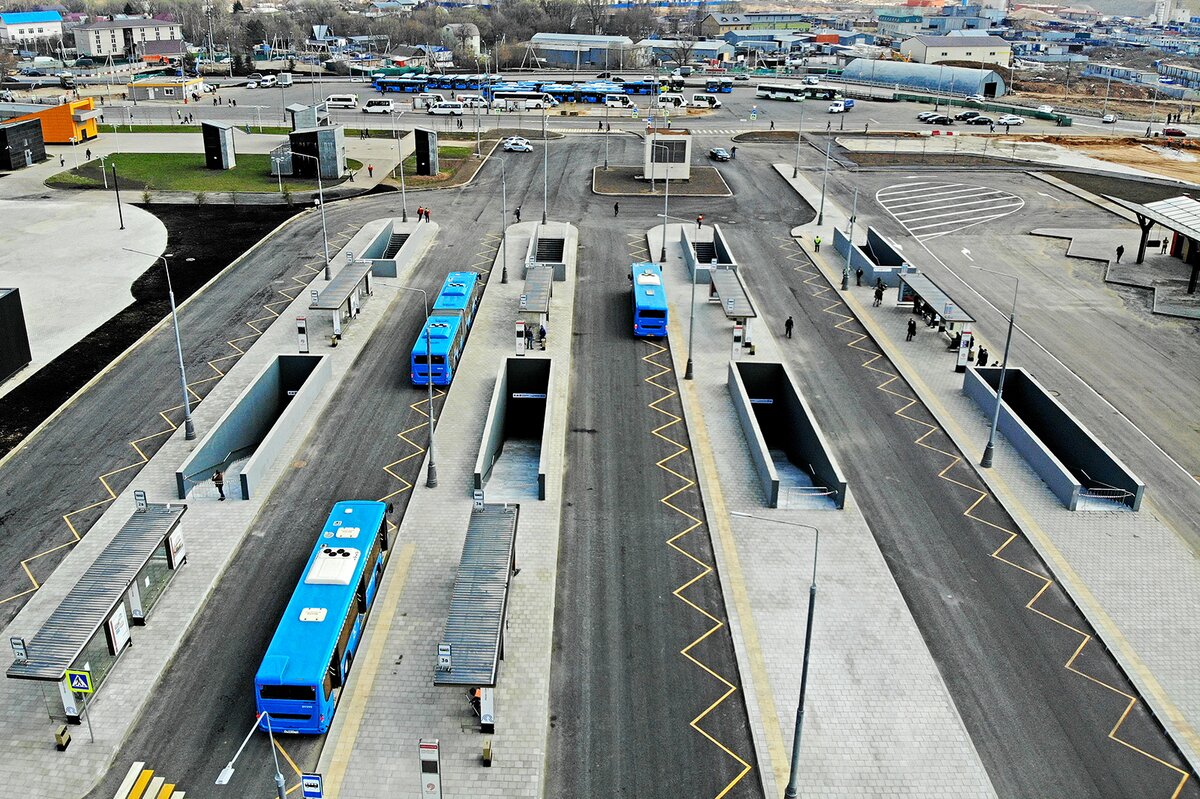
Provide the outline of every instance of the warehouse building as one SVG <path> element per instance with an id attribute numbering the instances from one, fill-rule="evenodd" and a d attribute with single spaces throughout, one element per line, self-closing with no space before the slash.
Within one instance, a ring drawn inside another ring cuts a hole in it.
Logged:
<path id="1" fill-rule="evenodd" d="M 902 42 L 900 52 L 915 62 L 927 64 L 935 64 L 954 61 L 961 62 L 975 62 L 1008 67 L 1011 60 L 1011 43 L 998 37 L 961 35 L 951 36 L 932 36 L 918 35 Z"/>
<path id="2" fill-rule="evenodd" d="M 846 81 L 889 86 L 901 91 L 955 95 L 963 97 L 979 95 L 989 98 L 998 98 L 1006 93 L 1006 84 L 1000 74 L 991 69 L 974 69 L 933 64 L 913 63 L 860 58 L 848 63 L 843 74 Z"/>
<path id="3" fill-rule="evenodd" d="M 586 35 L 563 33 L 536 33 L 530 40 L 539 58 L 549 65 L 568 68 L 595 67 L 618 69 L 639 65 L 631 38 L 622 36 Z"/>

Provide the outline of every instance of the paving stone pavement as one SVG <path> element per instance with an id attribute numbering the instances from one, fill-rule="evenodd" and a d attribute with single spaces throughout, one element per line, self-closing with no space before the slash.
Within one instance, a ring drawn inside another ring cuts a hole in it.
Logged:
<path id="1" fill-rule="evenodd" d="M 193 412 L 198 439 L 187 442 L 179 429 L 142 469 L 137 478 L 108 509 L 7 627 L 6 635 L 22 635 L 29 640 L 134 511 L 133 490 L 145 489 L 151 502 L 175 501 L 175 470 L 254 376 L 279 353 L 296 353 L 294 316 L 309 315 L 312 352 L 331 358 L 331 378 L 264 477 L 256 499 L 219 503 L 211 498 L 190 501 L 182 525 L 189 556 L 142 627 L 133 628 L 131 642 L 89 706 L 96 743 L 89 742 L 86 727 L 72 727 L 72 745 L 62 754 L 53 749 L 53 727 L 39 682 L 0 679 L 0 739 L 6 743 L 5 756 L 0 763 L 0 784 L 21 787 L 21 796 L 30 799 L 84 796 L 104 773 L 126 735 L 143 712 L 157 682 L 219 578 L 231 562 L 264 502 L 340 382 L 400 291 L 376 284 L 374 295 L 366 300 L 358 317 L 343 326 L 343 337 L 337 349 L 320 344 L 328 339 L 328 313 L 320 320 L 307 311 L 310 293 L 302 291 Z M 319 289 L 327 285 L 318 272 L 310 287 Z M 334 265 L 345 263 L 339 252 Z"/>
<path id="2" fill-rule="evenodd" d="M 814 525 L 822 531 L 817 572 L 818 587 L 801 760 L 800 795 L 807 797 L 942 796 L 995 797 L 991 783 L 921 635 L 854 500 L 853 485 L 845 510 L 769 510 L 726 384 L 733 330 L 719 305 L 706 303 L 707 286 L 697 288 L 693 381 L 679 380 L 706 510 L 714 531 L 714 545 L 766 796 L 780 796 L 788 778 L 814 545 L 811 532 L 786 525 Z M 678 246 L 670 247 L 664 275 L 671 304 L 670 339 L 676 366 L 686 362 L 690 282 Z M 737 357 L 760 362 L 781 360 L 778 319 L 751 322 L 757 355 Z M 647 231 L 650 252 L 660 251 L 662 227 Z M 761 519 L 730 518 L 728 511 L 754 514 Z M 683 226 L 674 225 L 667 235 L 675 243 Z"/>
<path id="3" fill-rule="evenodd" d="M 434 434 L 439 484 L 434 490 L 416 486 L 397 538 L 398 555 L 412 558 L 407 570 L 390 565 L 348 689 L 351 705 L 339 711 L 319 762 L 329 798 L 414 795 L 419 785 L 417 739 L 438 738 L 441 744 L 442 784 L 446 796 L 499 797 L 535 797 L 541 794 L 549 728 L 549 680 L 570 368 L 577 232 L 566 225 L 567 281 L 554 283 L 547 350 L 524 357 L 552 357 L 559 391 L 551 399 L 551 439 L 543 444 L 548 448 L 546 500 L 522 502 L 516 544 L 518 575 L 512 579 L 504 648 L 496 695 L 497 721 L 495 734 L 480 734 L 463 688 L 432 686 L 437 644 L 441 639 L 472 504 L 472 474 L 496 374 L 505 355 L 515 354 L 513 327 L 523 286 L 523 262 L 529 240 L 539 225 L 529 222 L 508 227 L 508 284 L 500 283 L 500 248 L 467 347 Z M 491 767 L 481 765 L 484 738 L 493 740 L 494 761 Z M 378 658 L 378 669 L 363 668 Z"/>
<path id="4" fill-rule="evenodd" d="M 1002 436 L 998 435 L 992 469 L 976 469 L 1090 622 L 1194 770 L 1200 765 L 1200 684 L 1193 666 L 1200 647 L 1195 608 L 1200 607 L 1200 564 L 1184 542 L 1156 518 L 1153 507 L 1155 486 L 1149 484 L 1141 513 L 1067 511 Z M 963 376 L 953 370 L 953 357 L 940 336 L 920 335 L 910 344 L 900 340 L 910 314 L 907 307 L 896 307 L 894 291 L 880 308 L 871 307 L 871 288 L 862 286 L 843 294 L 849 307 L 969 460 L 978 463 L 991 420 L 961 392 Z M 820 191 L 803 177 L 791 179 L 791 167 L 775 167 L 802 196 L 817 197 Z M 826 276 L 840 281 L 841 267 L 822 253 L 815 260 Z M 1003 349 L 1002 341 L 981 341 L 998 358 Z M 792 232 L 811 237 L 809 225 Z"/>

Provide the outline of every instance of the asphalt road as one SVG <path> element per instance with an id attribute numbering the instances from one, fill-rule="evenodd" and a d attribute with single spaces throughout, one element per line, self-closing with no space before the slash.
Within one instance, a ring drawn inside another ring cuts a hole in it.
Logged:
<path id="1" fill-rule="evenodd" d="M 1116 691 L 1137 694 L 1097 641 L 1088 644 L 1073 665 L 1103 685 L 1063 667 L 1091 628 L 1055 582 L 1030 610 L 1026 606 L 1051 577 L 1031 546 L 1019 535 L 1001 553 L 1006 563 L 991 555 L 1006 539 L 1016 526 L 990 494 L 972 513 L 984 523 L 963 514 L 985 488 L 968 466 L 960 463 L 939 478 L 957 450 L 940 429 L 918 445 L 914 441 L 936 423 L 918 402 L 899 417 L 896 413 L 913 394 L 901 380 L 887 386 L 900 397 L 877 388 L 895 370 L 883 359 L 872 364 L 883 373 L 862 365 L 876 349 L 869 339 L 854 349 L 848 346 L 862 330 L 855 321 L 834 329 L 843 318 L 831 292 L 816 298 L 804 282 L 814 271 L 798 271 L 781 256 L 779 234 L 803 219 L 796 211 L 774 225 L 775 237 L 757 226 L 731 225 L 727 228 L 739 262 L 756 267 L 744 270 L 760 303 L 772 319 L 796 318 L 795 337 L 784 352 L 850 478 L 855 496 L 936 661 L 1000 797 L 1061 796 L 1086 797 L 1172 797 L 1181 775 L 1108 737 L 1129 702 Z M 784 187 L 778 176 L 764 174 L 768 163 L 785 159 L 781 148 L 746 149 L 754 155 L 727 177 L 737 194 L 739 210 L 769 207 Z M 1183 766 L 1176 750 L 1139 701 L 1119 729 L 1119 736 L 1160 759 Z M 839 202 L 862 176 L 837 175 Z M 1200 788 L 1192 778 L 1179 796 L 1200 796 Z"/>
<path id="2" fill-rule="evenodd" d="M 218 789 L 212 783 L 252 724 L 254 710 L 253 677 L 332 503 L 349 499 L 380 499 L 404 487 L 382 469 L 414 451 L 395 434 L 416 426 L 412 437 L 424 445 L 425 435 L 419 424 L 427 418 L 411 405 L 423 406 L 427 391 L 410 385 L 406 345 L 418 335 L 425 311 L 420 295 L 402 292 L 331 401 L 315 432 L 310 436 L 266 504 L 229 570 L 221 579 L 157 689 L 153 707 L 124 744 L 113 769 L 91 796 L 95 799 L 109 799 L 132 761 L 144 761 L 197 797 L 248 796 L 264 787 L 261 769 L 239 768 L 228 788 Z M 438 241 L 407 284 L 435 293 L 449 271 L 462 268 L 463 252 L 477 245 L 473 225 L 443 225 Z M 311 771 L 316 765 L 324 737 L 288 736 L 280 744 L 295 764 Z M 249 763 L 269 762 L 271 756 L 264 736 L 254 736 L 242 757 Z M 406 480 L 420 485 L 420 456 L 391 467 Z M 390 498 L 396 509 L 390 520 L 399 525 L 411 493 L 403 491 Z M 362 220 L 384 215 L 359 206 L 355 210 Z M 289 786 L 298 783 L 298 776 L 285 762 L 283 767 Z M 385 202 L 374 198 L 366 202 L 377 207 Z"/>
<path id="3" fill-rule="evenodd" d="M 646 257 L 643 231 L 654 224 L 657 201 L 623 199 L 620 224 L 613 224 L 609 199 L 594 197 L 579 208 L 581 252 L 574 321 L 573 386 L 554 630 L 547 796 L 638 797 L 670 795 L 696 797 L 762 797 L 742 692 L 725 695 L 739 680 L 716 573 L 701 565 L 715 563 L 690 453 L 670 358 L 663 342 L 633 339 L 628 264 Z M 567 185 L 575 185 L 598 152 L 595 142 L 580 142 Z M 703 574 L 677 597 L 671 593 Z M 719 629 L 689 648 L 719 623 Z"/>

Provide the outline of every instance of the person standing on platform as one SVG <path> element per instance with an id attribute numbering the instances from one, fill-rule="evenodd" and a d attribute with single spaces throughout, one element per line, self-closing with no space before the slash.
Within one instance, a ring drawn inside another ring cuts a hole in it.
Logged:
<path id="1" fill-rule="evenodd" d="M 212 481 L 219 493 L 219 501 L 223 501 L 227 498 L 224 492 L 224 473 L 218 468 L 213 474 L 211 478 Z"/>
<path id="2" fill-rule="evenodd" d="M 785 330 L 785 337 L 790 339 L 792 337 L 794 325 L 794 320 L 790 315 L 785 322 L 784 328 Z"/>
<path id="3" fill-rule="evenodd" d="M 907 323 L 907 330 L 906 341 L 911 341 L 915 335 L 917 330 L 916 323 L 914 319 L 909 319 Z"/>

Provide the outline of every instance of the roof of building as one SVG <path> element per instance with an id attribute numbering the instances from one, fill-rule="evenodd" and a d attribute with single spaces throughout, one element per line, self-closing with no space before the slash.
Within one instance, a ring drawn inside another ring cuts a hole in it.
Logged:
<path id="1" fill-rule="evenodd" d="M 444 25 L 444 29 L 456 34 L 461 31 L 464 35 L 471 36 L 476 36 L 480 35 L 479 28 L 473 23 L 452 23 Z"/>
<path id="2" fill-rule="evenodd" d="M 751 20 L 743 14 L 709 14 L 708 17 L 714 19 L 719 25 L 725 25 L 750 24 Z"/>
<path id="3" fill-rule="evenodd" d="M 632 46 L 632 39 L 623 36 L 588 35 L 564 33 L 539 33 L 534 34 L 531 40 L 534 44 L 582 44 L 586 43 L 603 44 L 617 44 L 627 46 Z"/>
<path id="4" fill-rule="evenodd" d="M 997 71 L 953 66 L 863 58 L 857 58 L 847 64 L 843 73 L 847 80 L 860 80 L 882 84 L 898 84 L 903 87 L 933 92 L 938 91 L 949 94 L 970 95 L 982 92 L 984 84 L 993 82 L 1004 88 L 1004 79 Z"/>
<path id="5" fill-rule="evenodd" d="M 1145 204 L 1139 204 L 1106 194 L 1106 198 L 1140 215 L 1148 218 L 1161 225 L 1195 240 L 1200 240 L 1200 203 L 1189 197 L 1182 195 Z"/>
<path id="6" fill-rule="evenodd" d="M 7 25 L 17 25 L 21 24 L 62 22 L 62 15 L 57 11 L 34 11 L 30 12 L 10 12 L 0 13 L 0 23 Z"/>
<path id="7" fill-rule="evenodd" d="M 79 27 L 77 30 L 123 29 L 149 27 L 181 27 L 181 23 L 174 21 L 162 20 L 147 18 L 127 18 L 125 19 L 101 19 Z"/>
<path id="8" fill-rule="evenodd" d="M 139 49 L 143 55 L 172 55 L 184 53 L 184 43 L 182 39 L 166 39 L 164 40 L 149 40 L 138 44 Z"/>
<path id="9" fill-rule="evenodd" d="M 998 37 L 984 35 L 980 36 L 944 36 L 918 35 L 907 41 L 917 40 L 925 46 L 962 47 L 1000 46 L 1010 47 L 1012 43 Z"/>

